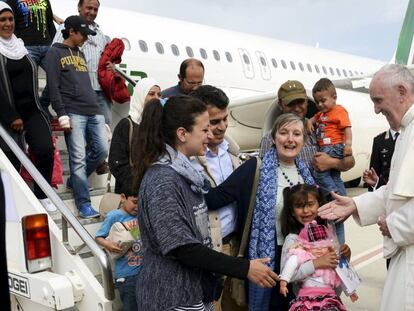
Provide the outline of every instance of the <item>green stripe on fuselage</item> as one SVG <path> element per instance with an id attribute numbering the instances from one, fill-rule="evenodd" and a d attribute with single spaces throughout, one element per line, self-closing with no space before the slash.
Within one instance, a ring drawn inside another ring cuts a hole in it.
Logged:
<path id="1" fill-rule="evenodd" d="M 395 62 L 398 64 L 408 64 L 410 56 L 410 52 L 413 40 L 414 28 L 414 0 L 410 0 L 408 6 L 403 24 L 400 34 L 398 45 L 396 53 Z"/>

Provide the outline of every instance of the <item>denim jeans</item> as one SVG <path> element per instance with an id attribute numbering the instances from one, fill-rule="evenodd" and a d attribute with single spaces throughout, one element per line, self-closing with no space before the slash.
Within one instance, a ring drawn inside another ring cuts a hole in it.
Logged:
<path id="1" fill-rule="evenodd" d="M 108 100 L 103 91 L 95 91 L 96 93 L 97 100 L 105 119 L 105 124 L 110 125 L 112 121 L 112 105 L 111 101 Z"/>
<path id="2" fill-rule="evenodd" d="M 345 196 L 346 192 L 344 184 L 341 178 L 341 172 L 337 170 L 332 169 L 324 172 L 317 172 L 315 169 L 314 176 L 316 181 L 319 186 L 321 186 L 323 194 L 327 197 L 331 191 L 339 193 L 341 195 Z M 343 154 L 344 144 L 335 144 L 321 147 L 319 151 L 327 153 L 330 156 L 336 158 L 343 159 Z M 345 241 L 345 236 L 344 227 L 343 223 L 337 223 L 335 227 L 336 227 L 336 233 L 340 244 L 343 244 Z"/>
<path id="3" fill-rule="evenodd" d="M 94 172 L 97 166 L 105 160 L 108 154 L 108 147 L 107 136 L 105 130 L 104 119 L 103 115 L 92 115 L 90 116 L 68 113 L 70 120 L 72 129 L 70 133 L 65 133 L 65 139 L 69 155 L 70 176 L 70 180 L 75 200 L 75 203 L 78 209 L 85 204 L 90 204 L 90 195 L 88 187 L 88 176 Z"/>
<path id="4" fill-rule="evenodd" d="M 346 195 L 346 191 L 342 180 L 340 175 L 340 171 L 332 169 L 331 170 L 320 172 L 315 171 L 314 176 L 318 185 L 322 187 L 324 195 L 328 195 L 332 191 L 337 192 L 342 195 Z M 327 153 L 330 156 L 336 158 L 343 158 L 343 154 L 344 144 L 337 144 L 335 145 L 330 145 L 321 147 L 319 151 Z"/>
<path id="5" fill-rule="evenodd" d="M 43 69 L 46 70 L 45 68 L 46 62 L 45 58 L 46 54 L 48 51 L 50 46 L 46 45 L 39 45 L 35 46 L 25 46 L 28 51 L 30 56 L 35 63 Z M 48 115 L 46 116 L 50 116 L 49 110 L 48 109 L 50 102 L 49 94 L 48 90 L 47 85 L 46 85 L 42 92 L 41 96 L 40 97 L 40 101 L 43 111 Z"/>
<path id="6" fill-rule="evenodd" d="M 135 294 L 137 274 L 134 276 L 130 276 L 125 278 L 124 282 L 116 282 L 116 287 L 119 291 L 121 300 L 123 304 L 123 310 L 127 311 L 128 310 L 137 310 L 136 293 Z"/>

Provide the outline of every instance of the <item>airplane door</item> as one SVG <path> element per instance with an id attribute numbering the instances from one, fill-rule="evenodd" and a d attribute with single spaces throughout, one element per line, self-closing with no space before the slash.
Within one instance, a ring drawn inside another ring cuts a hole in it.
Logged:
<path id="1" fill-rule="evenodd" d="M 262 78 L 265 80 L 269 80 L 271 79 L 271 75 L 269 63 L 268 64 L 267 58 L 264 53 L 260 51 L 256 51 L 256 53 L 257 61 L 258 61 L 261 72 Z"/>
<path id="2" fill-rule="evenodd" d="M 245 77 L 249 79 L 253 79 L 254 77 L 254 70 L 251 57 L 250 56 L 248 51 L 244 49 L 240 48 L 238 50 L 241 58 L 241 62 L 243 66 L 243 69 Z"/>

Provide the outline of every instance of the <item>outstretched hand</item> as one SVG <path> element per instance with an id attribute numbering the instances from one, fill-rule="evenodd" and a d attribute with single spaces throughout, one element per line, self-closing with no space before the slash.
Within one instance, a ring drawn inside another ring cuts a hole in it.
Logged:
<path id="1" fill-rule="evenodd" d="M 352 214 L 353 214 L 356 209 L 355 203 L 352 198 L 347 197 L 339 195 L 331 191 L 331 194 L 334 200 L 322 206 L 318 210 L 318 214 L 321 218 L 329 220 L 335 220 L 341 222 L 345 220 Z"/>
<path id="2" fill-rule="evenodd" d="M 270 260 L 270 258 L 261 258 L 259 259 L 251 260 L 249 269 L 247 277 L 252 282 L 256 284 L 261 287 L 270 288 L 276 285 L 276 283 L 279 279 L 278 275 L 274 272 L 266 265 Z"/>

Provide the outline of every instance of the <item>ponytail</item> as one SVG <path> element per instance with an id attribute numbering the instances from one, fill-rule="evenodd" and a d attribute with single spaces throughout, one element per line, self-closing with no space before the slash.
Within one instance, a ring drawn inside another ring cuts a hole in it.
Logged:
<path id="1" fill-rule="evenodd" d="M 132 153 L 134 156 L 132 160 L 133 164 L 133 177 L 132 192 L 137 193 L 146 170 L 164 153 L 166 149 L 162 131 L 163 108 L 160 101 L 157 99 L 153 99 L 146 104 L 143 111 L 141 123 L 139 125 L 138 134 L 133 136 L 132 147 Z"/>

